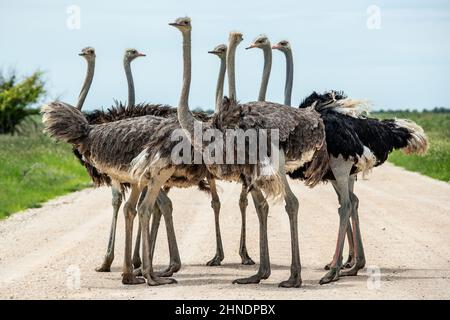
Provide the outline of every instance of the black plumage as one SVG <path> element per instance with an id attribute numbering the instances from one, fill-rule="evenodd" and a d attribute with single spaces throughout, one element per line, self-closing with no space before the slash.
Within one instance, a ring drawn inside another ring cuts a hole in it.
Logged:
<path id="1" fill-rule="evenodd" d="M 348 97 L 342 92 L 334 92 L 332 91 L 321 94 L 314 92 L 309 96 L 300 104 L 300 108 L 304 108 L 316 102 L 316 109 L 320 114 L 325 126 L 327 149 L 329 154 L 335 157 L 342 155 L 345 160 L 350 158 L 355 159 L 362 156 L 365 147 L 369 148 L 376 158 L 375 167 L 385 162 L 388 157 L 389 153 L 396 149 L 401 149 L 407 147 L 413 133 L 410 129 L 398 125 L 394 119 L 382 120 L 362 116 L 354 117 L 338 112 L 332 108 L 326 108 L 331 104 L 337 100 L 342 100 Z M 310 163 L 309 163 L 289 174 L 292 179 L 304 179 L 306 171 Z M 324 176 L 323 180 L 335 179 L 330 169 Z M 357 169 L 354 165 L 351 173 L 356 173 Z"/>

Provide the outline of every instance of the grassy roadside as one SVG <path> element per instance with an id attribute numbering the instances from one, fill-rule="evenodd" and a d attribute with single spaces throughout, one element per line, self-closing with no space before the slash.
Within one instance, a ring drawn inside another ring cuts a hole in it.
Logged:
<path id="1" fill-rule="evenodd" d="M 73 155 L 69 145 L 62 143 L 56 143 L 42 133 L 42 128 L 39 124 L 35 127 L 28 120 L 23 135 L 0 135 L 0 219 L 20 210 L 32 207 L 39 207 L 41 203 L 57 196 L 89 186 L 89 178 L 84 168 Z M 35 120 L 40 123 L 39 115 Z"/>
<path id="2" fill-rule="evenodd" d="M 404 168 L 408 170 L 413 171 L 450 183 L 450 112 L 443 112 L 439 113 L 433 112 L 384 112 L 380 113 L 372 113 L 373 116 L 381 118 L 406 118 L 414 121 L 423 127 L 429 139 L 430 147 L 427 155 L 422 157 L 414 155 L 406 155 L 399 151 L 395 151 L 390 155 L 388 160 L 394 164 Z"/>

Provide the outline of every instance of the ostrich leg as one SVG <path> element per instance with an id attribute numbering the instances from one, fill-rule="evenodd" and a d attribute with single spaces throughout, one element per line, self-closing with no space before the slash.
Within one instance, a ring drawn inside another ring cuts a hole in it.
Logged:
<path id="1" fill-rule="evenodd" d="M 168 241 L 170 260 L 169 266 L 163 271 L 155 273 L 157 276 L 164 277 L 169 277 L 180 269 L 181 265 L 180 257 L 174 230 L 172 216 L 172 202 L 167 196 L 165 192 L 161 192 L 157 199 L 155 206 L 159 215 L 162 214 L 164 216 Z M 138 276 L 142 276 L 141 267 L 141 261 L 139 251 L 140 247 L 141 227 L 140 224 L 137 232 L 136 241 L 133 258 L 133 264 L 135 268 L 134 274 Z M 156 242 L 158 227 L 153 231 L 155 234 L 149 236 L 154 238 Z M 141 203 L 146 193 L 146 187 L 141 195 L 140 202 Z M 157 225 L 159 226 L 159 219 Z"/>
<path id="2" fill-rule="evenodd" d="M 141 275 L 140 269 L 139 269 L 142 263 L 139 252 L 140 248 L 141 232 L 141 227 L 139 223 L 138 227 L 135 244 L 133 255 L 133 265 L 136 270 L 135 270 L 135 274 L 140 275 Z M 146 194 L 147 190 L 146 186 L 142 191 L 140 196 L 139 199 L 138 206 L 141 204 Z M 138 271 L 137 273 L 136 271 L 137 269 Z"/>
<path id="3" fill-rule="evenodd" d="M 211 190 L 211 196 L 212 198 L 211 203 L 211 207 L 213 208 L 215 220 L 216 247 L 216 254 L 211 260 L 206 263 L 207 266 L 219 266 L 224 258 L 224 254 L 221 236 L 220 227 L 219 214 L 220 216 L 220 200 L 217 193 L 216 183 L 214 178 L 208 176 L 208 180 Z"/>
<path id="4" fill-rule="evenodd" d="M 137 231 L 135 245 L 133 255 L 132 262 L 135 269 L 139 269 L 140 271 L 140 267 L 142 263 L 140 256 L 139 249 L 140 251 L 141 233 L 141 228 L 140 223 Z"/>
<path id="5" fill-rule="evenodd" d="M 335 179 L 332 183 L 339 194 L 340 207 L 338 211 L 340 217 L 338 237 L 334 256 L 331 263 L 329 272 L 320 280 L 320 284 L 325 284 L 333 281 L 337 281 L 339 277 L 339 273 L 342 266 L 342 253 L 350 215 L 352 211 L 351 202 L 349 192 L 349 185 L 350 173 L 353 163 L 349 161 L 345 161 L 342 157 L 337 158 L 333 157 L 330 157 L 330 166 L 335 177 Z"/>
<path id="6" fill-rule="evenodd" d="M 136 277 L 133 273 L 132 258 L 131 260 L 132 250 L 132 241 L 133 221 L 136 215 L 136 205 L 140 194 L 140 190 L 137 186 L 133 185 L 131 188 L 131 192 L 128 201 L 124 204 L 125 226 L 125 245 L 124 262 L 122 278 L 122 284 L 137 284 L 144 283 L 143 279 L 136 278 Z"/>
<path id="7" fill-rule="evenodd" d="M 353 265 L 349 269 L 341 271 L 340 276 L 355 276 L 360 269 L 364 268 L 365 264 L 365 257 L 360 229 L 359 224 L 358 210 L 359 200 L 353 191 L 356 177 L 355 175 L 352 175 L 349 180 L 349 193 L 351 204 L 351 210 L 352 208 L 351 216 L 353 227 L 353 236 L 355 252 Z"/>
<path id="8" fill-rule="evenodd" d="M 170 259 L 169 265 L 164 271 L 156 273 L 157 276 L 164 277 L 170 277 L 174 273 L 178 272 L 181 266 L 181 262 L 174 229 L 173 223 L 172 212 L 173 212 L 172 203 L 170 199 L 165 192 L 161 191 L 157 199 L 157 203 L 156 207 L 159 207 L 159 213 L 163 215 L 165 222 L 167 236 L 169 249 Z M 158 228 L 156 228 L 155 233 L 157 232 Z M 155 242 L 156 240 L 156 234 L 155 235 Z M 153 223 L 152 226 L 153 229 Z"/>
<path id="9" fill-rule="evenodd" d="M 278 170 L 284 187 L 285 193 L 284 200 L 285 198 L 285 209 L 288 215 L 290 224 L 291 244 L 291 273 L 289 279 L 284 281 L 279 284 L 280 287 L 293 287 L 297 288 L 301 286 L 302 282 L 301 275 L 301 270 L 298 235 L 298 216 L 299 204 L 298 200 L 290 188 L 290 187 L 286 178 L 285 167 L 285 162 L 284 151 L 280 149 L 279 156 Z"/>
<path id="10" fill-rule="evenodd" d="M 249 257 L 246 246 L 246 209 L 248 205 L 248 199 L 247 184 L 243 182 L 239 201 L 239 205 L 241 213 L 241 233 L 239 253 L 241 258 L 241 263 L 244 265 L 252 265 L 256 263 Z"/>
<path id="11" fill-rule="evenodd" d="M 114 252 L 115 238 L 118 212 L 120 208 L 122 201 L 122 194 L 119 189 L 114 186 L 111 188 L 112 194 L 112 200 L 113 214 L 112 221 L 109 238 L 107 250 L 106 254 L 105 254 L 103 262 L 101 266 L 94 269 L 98 272 L 110 272 L 110 268 L 112 263 L 114 259 Z"/>
<path id="12" fill-rule="evenodd" d="M 267 234 L 267 220 L 269 208 L 268 204 L 263 194 L 257 187 L 252 187 L 251 193 L 257 213 L 259 221 L 259 225 L 260 251 L 260 264 L 258 272 L 254 275 L 247 278 L 243 278 L 234 280 L 233 283 L 242 284 L 254 284 L 258 283 L 263 279 L 267 279 L 271 273 L 269 252 Z"/>
<path id="13" fill-rule="evenodd" d="M 351 268 L 354 264 L 355 260 L 354 253 L 354 242 L 351 224 L 349 221 L 347 228 L 347 232 L 346 232 L 349 248 L 349 255 L 347 260 L 342 267 L 347 268 Z M 339 204 L 340 202 L 339 190 L 337 189 L 336 188 L 335 184 L 332 184 L 335 191 L 338 197 Z M 331 261 L 330 263 L 326 265 L 324 269 L 326 270 L 330 270 Z"/>
<path id="14" fill-rule="evenodd" d="M 174 172 L 174 168 L 169 169 L 162 169 L 149 181 L 147 193 L 144 199 L 138 209 L 139 219 L 141 227 L 142 247 L 142 275 L 147 279 L 147 284 L 151 286 L 164 284 L 168 284 L 176 282 L 174 279 L 168 278 L 161 278 L 155 275 L 153 271 L 151 247 L 155 243 L 150 243 L 149 234 L 149 226 L 150 218 L 154 209 L 155 203 L 158 196 L 163 185 Z"/>

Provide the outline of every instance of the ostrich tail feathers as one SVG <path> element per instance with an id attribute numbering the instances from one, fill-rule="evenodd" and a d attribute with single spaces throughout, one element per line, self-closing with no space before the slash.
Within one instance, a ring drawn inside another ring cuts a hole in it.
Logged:
<path id="1" fill-rule="evenodd" d="M 423 155 L 427 152 L 429 145 L 427 137 L 422 127 L 421 127 L 414 122 L 410 120 L 404 119 L 395 119 L 395 124 L 397 127 L 406 129 L 409 133 L 406 146 L 401 149 L 405 154 L 414 154 Z"/>
<path id="2" fill-rule="evenodd" d="M 86 138 L 90 129 L 89 124 L 82 112 L 71 105 L 58 101 L 45 105 L 40 109 L 43 116 L 42 119 L 44 126 L 44 132 L 48 134 L 52 137 L 65 142 L 74 144 L 78 144 Z"/>
<path id="3" fill-rule="evenodd" d="M 316 151 L 312 161 L 305 173 L 306 180 L 305 183 L 308 186 L 312 188 L 322 181 L 324 176 L 329 169 L 329 154 L 327 148 L 327 144 L 324 138 L 323 144 L 320 149 Z"/>

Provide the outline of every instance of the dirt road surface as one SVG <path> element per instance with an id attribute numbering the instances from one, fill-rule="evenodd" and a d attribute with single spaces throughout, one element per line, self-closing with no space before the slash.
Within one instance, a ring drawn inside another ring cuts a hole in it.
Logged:
<path id="1" fill-rule="evenodd" d="M 450 185 L 387 164 L 374 170 L 367 180 L 358 180 L 355 189 L 360 201 L 360 214 L 367 264 L 357 277 L 347 277 L 331 284 L 320 286 L 318 282 L 324 274 L 323 266 L 332 259 L 338 228 L 337 199 L 330 183 L 311 190 L 296 182 L 292 182 L 292 187 L 300 201 L 299 221 L 303 287 L 299 289 L 281 289 L 276 285 L 289 276 L 290 250 L 288 219 L 282 204 L 271 204 L 268 223 L 272 273 L 270 278 L 257 285 L 232 285 L 232 279 L 252 275 L 258 266 L 241 266 L 238 253 L 240 226 L 240 213 L 238 205 L 240 185 L 220 182 L 221 222 L 225 254 L 223 265 L 218 267 L 207 267 L 204 263 L 213 256 L 215 248 L 213 214 L 208 196 L 194 189 L 172 190 L 170 194 L 174 208 L 174 220 L 183 267 L 175 276 L 179 284 L 148 288 L 146 284 L 135 286 L 125 286 L 120 283 L 123 254 L 123 215 L 119 216 L 116 254 L 111 273 L 98 273 L 93 270 L 101 263 L 107 243 L 107 234 L 111 218 L 110 191 L 106 188 L 84 190 L 50 201 L 41 208 L 24 211 L 0 222 L 0 299 L 48 299 L 252 299 L 393 299 L 450 299 Z M 248 209 L 248 248 L 251 256 L 257 263 L 259 258 L 257 217 L 251 200 Z M 158 239 L 155 263 L 156 269 L 166 267 L 168 255 L 163 223 Z"/>

